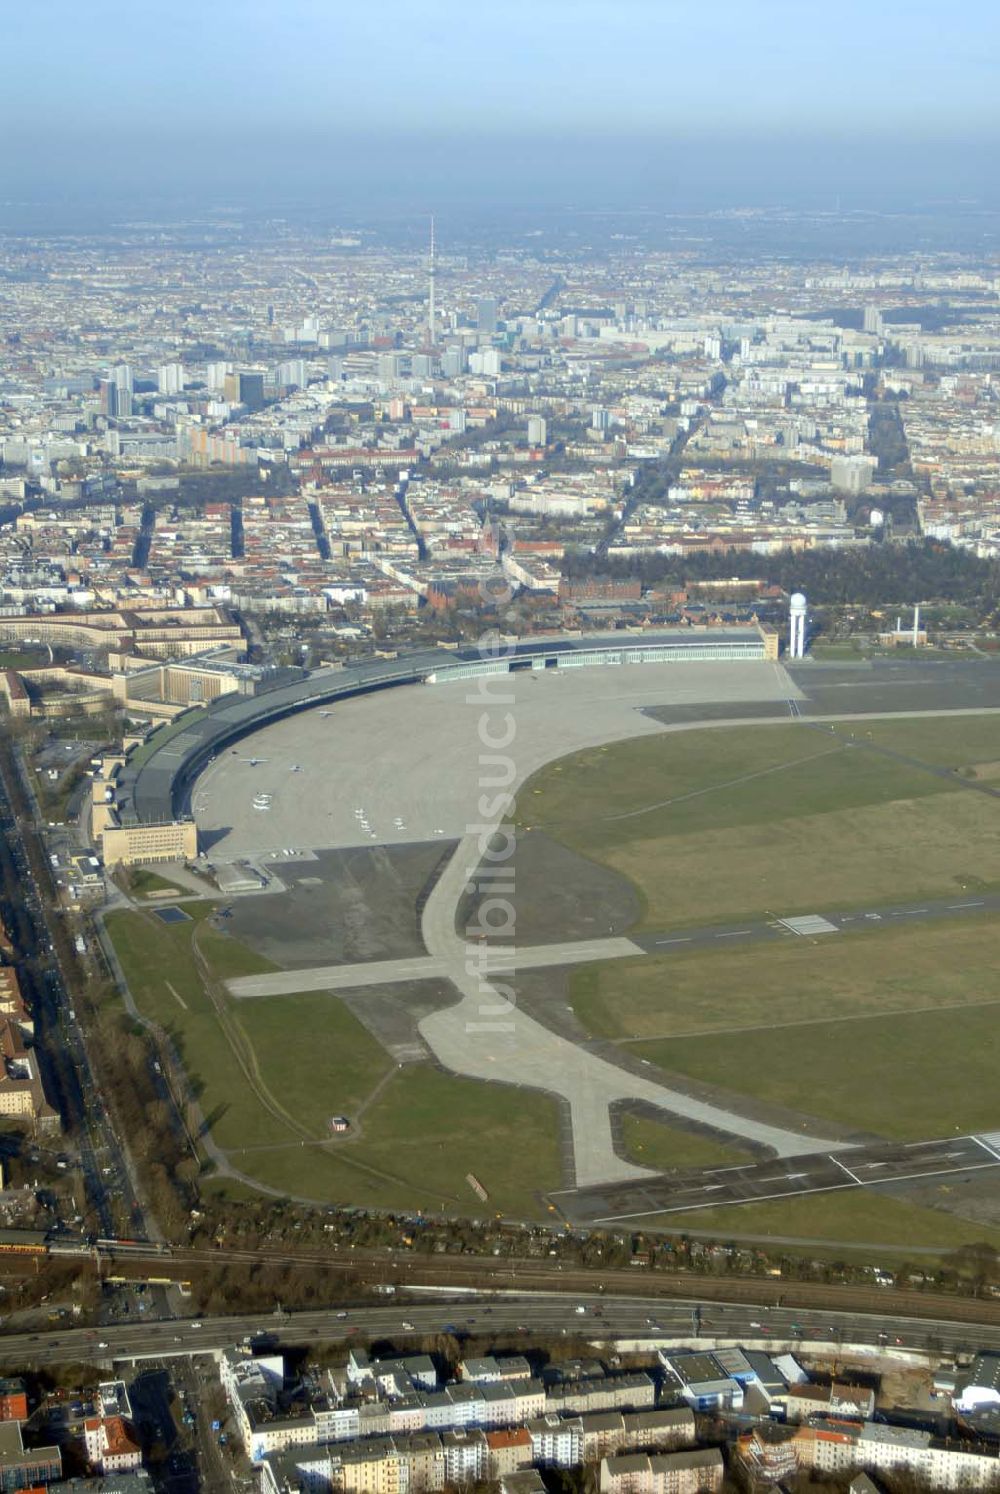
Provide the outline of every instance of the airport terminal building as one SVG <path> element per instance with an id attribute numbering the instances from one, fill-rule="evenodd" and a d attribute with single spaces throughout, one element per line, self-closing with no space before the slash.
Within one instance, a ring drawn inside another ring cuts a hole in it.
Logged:
<path id="1" fill-rule="evenodd" d="M 582 668 L 778 660 L 778 634 L 758 624 L 744 627 L 688 628 L 492 641 L 487 648 L 441 648 L 372 659 L 302 675 L 251 695 L 233 692 L 184 713 L 132 751 L 113 779 L 114 822 L 129 827 L 130 835 L 114 839 L 115 858 L 130 864 L 150 858 L 139 827 L 155 827 L 156 855 L 163 856 L 169 825 L 177 827 L 172 843 L 191 855 L 190 791 L 197 777 L 218 753 L 258 730 L 298 712 L 398 686 L 419 684 L 429 686 L 490 675 Z"/>

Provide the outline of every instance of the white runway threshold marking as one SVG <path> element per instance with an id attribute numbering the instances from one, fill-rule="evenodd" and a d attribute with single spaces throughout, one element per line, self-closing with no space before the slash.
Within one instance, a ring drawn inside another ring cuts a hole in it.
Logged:
<path id="1" fill-rule="evenodd" d="M 841 1162 L 834 1155 L 829 1155 L 829 1160 L 833 1162 L 858 1186 L 864 1186 L 863 1180 Z"/>
<path id="2" fill-rule="evenodd" d="M 803 937 L 839 932 L 837 925 L 817 914 L 783 918 L 779 920 L 780 924 L 794 934 Z"/>

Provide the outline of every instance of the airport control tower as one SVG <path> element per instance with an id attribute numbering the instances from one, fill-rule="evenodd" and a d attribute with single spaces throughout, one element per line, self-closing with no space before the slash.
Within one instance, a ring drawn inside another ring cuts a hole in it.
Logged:
<path id="1" fill-rule="evenodd" d="M 803 593 L 797 592 L 791 595 L 789 606 L 789 657 L 793 659 L 802 659 L 805 653 L 807 606 L 807 600 Z"/>

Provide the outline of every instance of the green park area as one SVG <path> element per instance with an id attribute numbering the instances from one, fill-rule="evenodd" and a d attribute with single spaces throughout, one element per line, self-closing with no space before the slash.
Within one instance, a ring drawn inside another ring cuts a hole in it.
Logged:
<path id="1" fill-rule="evenodd" d="M 214 1141 L 232 1170 L 288 1196 L 363 1206 L 475 1213 L 488 1209 L 523 1217 L 539 1217 L 541 1193 L 560 1184 L 556 1104 L 543 1095 L 521 1092 L 514 1105 L 510 1089 L 453 1077 L 423 1063 L 400 1068 L 339 999 L 321 992 L 236 1002 L 222 989 L 225 980 L 274 968 L 214 925 L 212 903 L 187 903 L 190 920 L 166 925 L 151 912 L 113 912 L 106 923 L 137 1010 L 172 1039 Z M 347 1136 L 331 1137 L 328 1123 L 333 1114 L 346 1114 L 353 1124 Z M 470 1172 L 488 1193 L 484 1202 L 466 1179 Z"/>

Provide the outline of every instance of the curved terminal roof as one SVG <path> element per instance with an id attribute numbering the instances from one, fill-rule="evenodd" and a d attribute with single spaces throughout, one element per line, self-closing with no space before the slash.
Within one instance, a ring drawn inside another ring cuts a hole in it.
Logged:
<path id="1" fill-rule="evenodd" d="M 261 728 L 294 713 L 341 699 L 395 686 L 506 669 L 628 662 L 666 662 L 695 657 L 764 658 L 764 637 L 756 627 L 690 629 L 527 639 L 502 648 L 497 657 L 477 648 L 421 651 L 323 670 L 256 695 L 226 694 L 205 708 L 195 708 L 183 715 L 174 729 L 160 729 L 146 746 L 134 753 L 117 778 L 117 805 L 123 822 L 163 823 L 184 811 L 194 779 L 219 751 Z"/>

